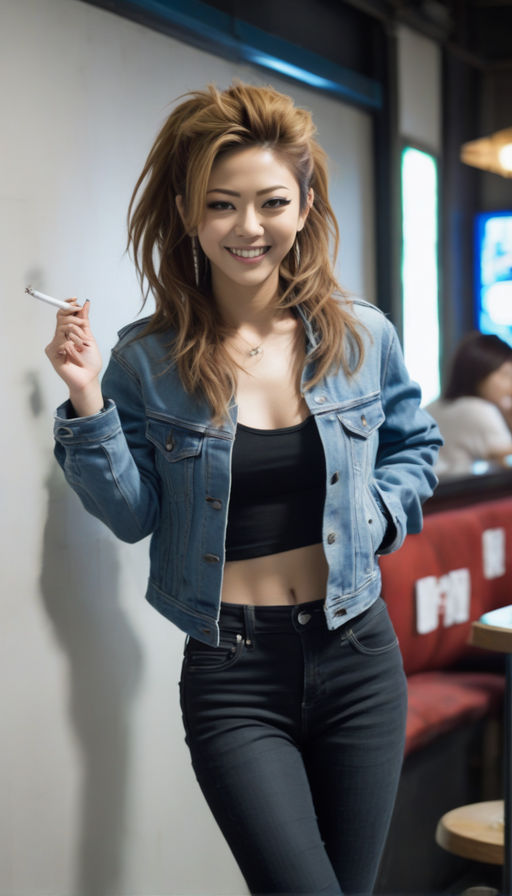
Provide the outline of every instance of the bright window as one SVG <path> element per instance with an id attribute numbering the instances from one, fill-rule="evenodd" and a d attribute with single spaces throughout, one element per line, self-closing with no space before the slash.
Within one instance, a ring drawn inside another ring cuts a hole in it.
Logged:
<path id="1" fill-rule="evenodd" d="M 437 397 L 440 391 L 439 368 L 438 262 L 438 189 L 437 162 L 431 154 L 407 146 L 402 152 L 402 291 L 403 313 L 403 345 L 406 364 L 412 378 L 421 385 L 424 405 Z"/>

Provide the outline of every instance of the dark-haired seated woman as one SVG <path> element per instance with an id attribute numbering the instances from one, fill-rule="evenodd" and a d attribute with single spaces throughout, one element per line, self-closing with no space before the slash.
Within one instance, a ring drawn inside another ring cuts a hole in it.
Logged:
<path id="1" fill-rule="evenodd" d="M 462 475 L 476 471 L 475 462 L 482 461 L 501 466 L 512 467 L 512 347 L 495 335 L 472 332 L 466 336 L 458 346 L 453 359 L 447 385 L 442 397 L 428 406 L 427 410 L 436 419 L 444 439 L 444 445 L 440 450 L 436 472 L 443 477 Z"/>

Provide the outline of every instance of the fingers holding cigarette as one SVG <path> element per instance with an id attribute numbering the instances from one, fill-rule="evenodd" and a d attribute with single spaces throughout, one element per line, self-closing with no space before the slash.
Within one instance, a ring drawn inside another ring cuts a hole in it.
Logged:
<path id="1" fill-rule="evenodd" d="M 81 313 L 84 306 L 79 305 L 76 298 L 71 298 L 64 301 L 51 296 L 34 289 L 30 286 L 26 286 L 25 293 L 47 304 L 59 309 L 57 315 L 57 325 L 55 335 L 51 345 L 55 346 L 59 338 L 62 344 L 58 347 L 57 354 L 65 358 L 66 352 L 76 347 L 76 351 L 81 352 L 81 344 L 80 331 L 68 324 L 71 316 L 75 322 L 85 318 Z M 64 320 L 66 323 L 66 330 L 62 327 Z"/>
<path id="2" fill-rule="evenodd" d="M 56 340 L 61 342 L 58 353 L 62 354 L 74 350 L 79 353 L 89 346 L 92 335 L 89 326 L 89 320 L 88 316 L 89 304 L 87 299 L 82 307 L 76 306 L 77 310 L 73 311 L 74 306 L 70 304 L 70 310 L 59 310 L 57 317 Z"/>
<path id="3" fill-rule="evenodd" d="M 89 324 L 89 304 L 87 300 L 82 307 L 72 303 L 76 300 L 71 300 L 66 308 L 59 308 L 57 315 L 57 323 L 53 339 L 46 348 L 46 353 L 56 371 L 68 385 L 76 400 L 77 393 L 89 388 L 91 383 L 96 383 L 100 373 L 102 364 L 100 353 Z"/>
<path id="4" fill-rule="evenodd" d="M 68 386 L 73 404 L 79 415 L 85 416 L 91 413 L 96 413 L 103 404 L 99 380 L 102 364 L 101 356 L 89 323 L 89 300 L 80 306 L 75 298 L 62 301 L 27 287 L 25 292 L 42 301 L 58 309 L 55 331 L 52 340 L 46 347 L 45 352 L 55 370 Z"/>

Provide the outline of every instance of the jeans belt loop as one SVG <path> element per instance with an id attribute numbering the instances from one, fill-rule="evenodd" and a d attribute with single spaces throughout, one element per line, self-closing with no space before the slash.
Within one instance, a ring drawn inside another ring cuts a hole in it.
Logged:
<path id="1" fill-rule="evenodd" d="M 255 608 L 251 605 L 243 605 L 244 629 L 244 634 L 246 647 L 254 647 L 255 618 Z"/>

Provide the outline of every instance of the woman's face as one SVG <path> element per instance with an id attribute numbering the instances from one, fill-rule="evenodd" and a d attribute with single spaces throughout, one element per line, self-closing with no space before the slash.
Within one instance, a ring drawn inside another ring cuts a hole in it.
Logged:
<path id="1" fill-rule="evenodd" d="M 210 262 L 213 293 L 219 297 L 228 296 L 244 287 L 258 292 L 263 288 L 270 299 L 277 293 L 280 265 L 293 245 L 298 231 L 303 227 L 312 199 L 311 190 L 307 209 L 301 211 L 299 185 L 287 165 L 268 148 L 252 147 L 223 154 L 214 164 L 208 183 L 204 213 L 198 229 L 198 241 Z"/>
<path id="2" fill-rule="evenodd" d="M 497 405 L 503 411 L 508 411 L 512 410 L 512 361 L 506 361 L 492 373 L 487 376 L 480 384 L 478 388 L 478 393 L 479 397 L 483 398 Z"/>

